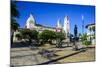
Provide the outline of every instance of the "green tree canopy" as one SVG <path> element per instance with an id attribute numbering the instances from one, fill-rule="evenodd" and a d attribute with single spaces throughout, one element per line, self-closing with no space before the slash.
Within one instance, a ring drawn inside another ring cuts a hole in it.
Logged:
<path id="1" fill-rule="evenodd" d="M 82 44 L 87 46 L 90 45 L 91 45 L 91 41 L 88 41 L 87 38 L 88 37 L 86 33 L 81 36 L 82 42 Z"/>
<path id="2" fill-rule="evenodd" d="M 19 17 L 19 13 L 17 8 L 16 3 L 15 1 L 11 1 L 11 17 Z"/>
<path id="3" fill-rule="evenodd" d="M 15 19 L 12 19 L 11 25 L 11 29 L 15 30 L 13 31 L 17 30 L 20 25 L 17 23 Z"/>
<path id="4" fill-rule="evenodd" d="M 38 32 L 36 30 L 24 29 L 20 31 L 22 32 L 21 33 L 23 38 L 32 39 L 38 39 Z"/>
<path id="5" fill-rule="evenodd" d="M 65 38 L 65 34 L 61 32 L 56 32 L 56 38 L 62 40 L 66 39 Z"/>
<path id="6" fill-rule="evenodd" d="M 51 40 L 56 38 L 56 35 L 54 31 L 46 30 L 43 31 L 43 32 L 39 34 L 39 38 L 45 41 Z"/>
<path id="7" fill-rule="evenodd" d="M 20 25 L 17 23 L 16 18 L 20 17 L 19 16 L 19 13 L 17 8 L 16 3 L 15 1 L 11 1 L 11 29 L 15 31 L 16 30 L 17 30 Z"/>
<path id="8" fill-rule="evenodd" d="M 16 31 L 20 25 L 17 23 L 16 18 L 19 17 L 19 13 L 17 9 L 16 2 L 15 1 L 11 1 L 11 44 L 13 44 L 13 37 L 14 31 Z"/>
<path id="9" fill-rule="evenodd" d="M 81 40 L 83 41 L 87 40 L 87 36 L 88 37 L 86 33 L 82 35 L 81 36 Z"/>

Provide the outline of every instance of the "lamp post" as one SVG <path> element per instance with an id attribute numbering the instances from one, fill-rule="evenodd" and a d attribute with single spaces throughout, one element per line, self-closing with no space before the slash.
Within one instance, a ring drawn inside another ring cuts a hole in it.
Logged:
<path id="1" fill-rule="evenodd" d="M 82 34 L 84 34 L 84 16 L 82 14 Z"/>

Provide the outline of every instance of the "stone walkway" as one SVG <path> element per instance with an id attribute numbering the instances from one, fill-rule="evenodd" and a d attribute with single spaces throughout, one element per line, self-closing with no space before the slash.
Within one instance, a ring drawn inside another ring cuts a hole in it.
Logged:
<path id="1" fill-rule="evenodd" d="M 95 49 L 93 48 L 91 48 L 89 49 L 84 52 L 82 52 L 78 54 L 68 57 L 67 57 L 56 62 L 57 63 L 67 63 L 80 62 L 86 62 L 95 61 Z"/>

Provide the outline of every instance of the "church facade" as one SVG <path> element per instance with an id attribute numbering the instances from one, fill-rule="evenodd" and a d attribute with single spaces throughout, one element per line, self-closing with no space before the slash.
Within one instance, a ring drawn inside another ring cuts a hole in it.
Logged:
<path id="1" fill-rule="evenodd" d="M 25 27 L 27 29 L 34 30 L 34 29 L 38 31 L 38 32 L 42 32 L 43 30 L 47 30 L 56 31 L 56 27 L 50 27 L 39 24 L 37 24 L 35 19 L 31 13 L 30 15 L 26 22 Z M 58 23 L 58 25 L 59 25 L 59 24 Z M 61 28 L 60 27 L 60 29 L 61 29 Z"/>
<path id="2" fill-rule="evenodd" d="M 62 28 L 61 20 L 59 18 L 57 21 L 57 27 L 52 27 L 44 26 L 40 24 L 37 24 L 35 19 L 31 13 L 27 20 L 25 26 L 26 29 L 30 29 L 33 30 L 34 29 L 38 31 L 38 32 L 42 32 L 42 31 L 47 29 L 48 30 L 59 32 L 62 30 L 67 34 L 68 33 L 70 33 L 70 28 L 68 16 L 65 16 L 64 21 L 64 26 Z"/>

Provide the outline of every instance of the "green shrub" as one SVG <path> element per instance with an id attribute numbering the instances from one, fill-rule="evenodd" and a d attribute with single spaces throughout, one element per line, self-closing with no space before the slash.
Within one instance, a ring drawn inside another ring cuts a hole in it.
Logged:
<path id="1" fill-rule="evenodd" d="M 92 44 L 91 43 L 91 42 L 86 40 L 82 42 L 84 43 L 83 44 L 87 46 Z"/>
<path id="2" fill-rule="evenodd" d="M 22 38 L 21 34 L 16 34 L 16 36 L 18 39 L 18 40 Z"/>

